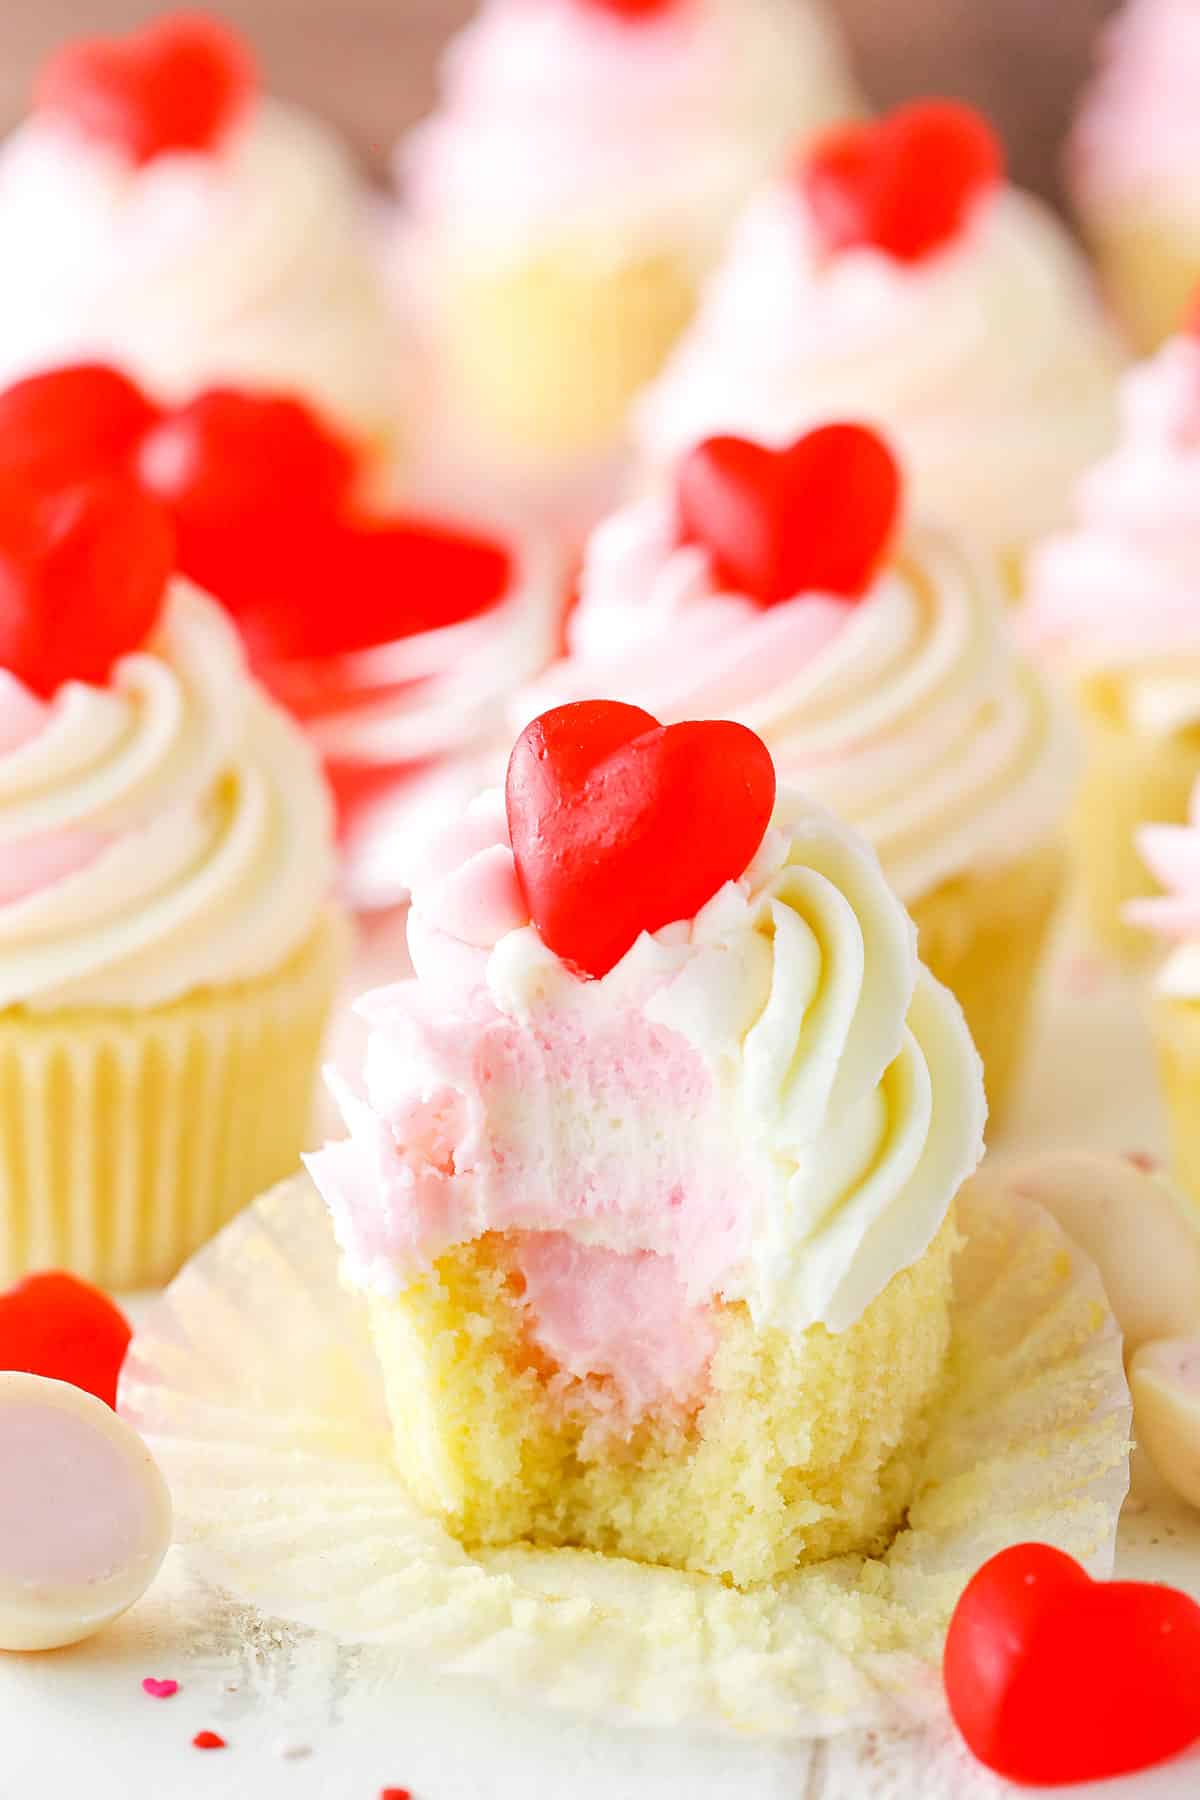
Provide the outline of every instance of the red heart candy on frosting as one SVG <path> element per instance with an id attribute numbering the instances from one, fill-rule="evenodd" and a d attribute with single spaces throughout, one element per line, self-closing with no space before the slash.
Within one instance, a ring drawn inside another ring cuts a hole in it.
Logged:
<path id="1" fill-rule="evenodd" d="M 154 426 L 160 414 L 129 377 L 105 364 L 64 366 L 23 380 L 0 393 L 0 462 L 42 487 L 58 487 L 130 467 L 144 435 Z"/>
<path id="2" fill-rule="evenodd" d="M 759 848 L 773 812 L 776 788 L 774 765 L 763 742 L 742 725 L 721 721 L 683 723 L 665 727 L 639 707 L 608 701 L 588 701 L 555 708 L 530 724 L 518 740 L 509 763 L 506 793 L 508 824 L 519 882 L 532 919 L 549 949 L 587 974 L 601 978 L 625 955 L 639 935 L 694 916 L 727 882 L 741 878 Z"/>
<path id="3" fill-rule="evenodd" d="M 901 481 L 895 458 L 879 434 L 857 424 L 835 424 L 820 428 L 781 452 L 734 437 L 713 438 L 698 446 L 682 461 L 676 481 L 681 541 L 704 546 L 712 556 L 715 576 L 725 586 L 766 606 L 815 592 L 857 599 L 867 591 L 890 545 L 900 507 Z"/>
<path id="4" fill-rule="evenodd" d="M 242 39 L 219 20 L 201 13 L 180 12 L 155 21 L 129 36 L 80 39 L 66 44 L 48 59 L 37 78 L 33 98 L 34 109 L 66 118 L 86 136 L 122 151 L 138 166 L 168 152 L 205 152 L 216 148 L 241 115 L 257 88 L 257 73 L 252 54 Z"/>
<path id="5" fill-rule="evenodd" d="M 0 665 L 47 699 L 68 679 L 103 684 L 118 658 L 142 647 L 157 624 L 174 564 L 174 541 L 169 519 L 159 506 L 130 480 L 112 476 L 45 494 L 8 471 L 0 479 Z"/>
<path id="6" fill-rule="evenodd" d="M 584 5 L 590 5 L 595 9 L 613 14 L 622 19 L 637 20 L 653 17 L 673 9 L 680 0 L 584 0 Z"/>
<path id="7" fill-rule="evenodd" d="M 972 1752 L 988 1767 L 1014 1781 L 1041 1785 L 1100 1780 L 1149 1767 L 1178 1753 L 1200 1737 L 1200 1607 L 1187 1595 L 1166 1587 L 1132 1582 L 1094 1583 L 1075 1560 L 1048 1545 L 1023 1544 L 996 1555 L 975 1574 L 956 1607 L 945 1646 L 943 1672 L 949 1707 Z"/>
<path id="8" fill-rule="evenodd" d="M 0 1368 L 68 1382 L 115 1406 L 119 1373 L 132 1335 L 127 1319 L 103 1292 L 64 1272 L 53 1271 L 30 1276 L 0 1296 Z"/>
<path id="9" fill-rule="evenodd" d="M 954 101 L 930 100 L 901 107 L 880 121 L 856 123 L 831 131 L 806 152 L 797 171 L 818 235 L 829 252 L 870 245 L 903 262 L 917 262 L 956 238 L 977 202 L 999 184 L 1004 174 L 1003 148 L 988 121 L 971 107 Z"/>

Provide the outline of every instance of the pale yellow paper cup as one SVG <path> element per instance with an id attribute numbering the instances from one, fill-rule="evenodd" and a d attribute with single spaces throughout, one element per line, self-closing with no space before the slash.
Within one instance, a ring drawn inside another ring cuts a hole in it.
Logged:
<path id="1" fill-rule="evenodd" d="M 661 252 L 609 262 L 583 244 L 566 243 L 529 261 L 512 264 L 451 263 L 444 271 L 438 315 L 439 349 L 453 406 L 498 447 L 509 446 L 523 457 L 573 457 L 605 451 L 621 433 L 631 401 L 655 377 L 696 308 L 699 282 L 697 271 L 684 255 Z"/>
<path id="2" fill-rule="evenodd" d="M 1098 265 L 1102 286 L 1138 353 L 1150 354 L 1181 327 L 1200 282 L 1200 245 L 1193 227 L 1189 233 L 1149 203 L 1114 209 L 1101 218 L 1097 213 L 1088 223 L 1087 234 Z"/>
<path id="3" fill-rule="evenodd" d="M 43 1016 L 16 1010 L 0 1013 L 0 1288 L 33 1269 L 63 1267 L 105 1287 L 123 1289 L 160 1284 L 251 1199 L 295 1169 L 307 1141 L 320 1049 L 342 962 L 344 929 L 331 913 L 286 965 L 257 981 L 208 990 L 147 1012 L 83 1011 Z"/>
<path id="4" fill-rule="evenodd" d="M 983 1063 L 991 1127 L 1001 1124 L 1015 1093 L 1029 1035 L 1032 1006 L 1043 955 L 1064 885 L 1066 868 L 1063 852 L 1056 845 L 1044 847 L 1012 863 L 952 879 L 914 903 L 910 909 L 917 928 L 921 961 L 957 996 Z"/>
<path id="5" fill-rule="evenodd" d="M 1161 994 L 1154 999 L 1153 1024 L 1160 1078 L 1167 1112 L 1172 1170 L 1179 1187 L 1188 1195 L 1200 1214 L 1200 1002 Z"/>
<path id="6" fill-rule="evenodd" d="M 122 1375 L 121 1412 L 145 1434 L 171 1485 L 183 1554 L 196 1571 L 240 1604 L 362 1647 L 378 1679 L 403 1679 L 405 1670 L 475 1675 L 531 1702 L 622 1721 L 784 1738 L 826 1736 L 854 1728 L 926 1723 L 943 1715 L 938 1663 L 950 1613 L 975 1568 L 999 1549 L 1035 1538 L 1080 1557 L 1097 1577 L 1111 1574 L 1118 1514 L 1127 1489 L 1131 1413 L 1119 1332 L 1095 1270 L 1043 1211 L 1021 1198 L 963 1190 L 945 1385 L 931 1410 L 906 1521 L 882 1555 L 837 1557 L 743 1592 L 716 1578 L 589 1552 L 522 1545 L 471 1552 L 413 1503 L 394 1461 L 392 1432 L 364 1305 L 342 1280 L 327 1212 L 304 1178 L 285 1184 L 244 1213 L 183 1271 L 137 1335 Z"/>
<path id="7" fill-rule="evenodd" d="M 1080 685 L 1078 696 L 1084 727 L 1084 770 L 1071 831 L 1089 932 L 1099 944 L 1129 960 L 1148 954 L 1154 945 L 1148 934 L 1125 922 L 1123 914 L 1128 901 L 1160 891 L 1137 850 L 1136 834 L 1147 823 L 1185 823 L 1192 790 L 1200 774 L 1200 729 L 1152 737 L 1133 730 L 1126 719 L 1119 682 L 1106 678 L 1093 678 Z"/>

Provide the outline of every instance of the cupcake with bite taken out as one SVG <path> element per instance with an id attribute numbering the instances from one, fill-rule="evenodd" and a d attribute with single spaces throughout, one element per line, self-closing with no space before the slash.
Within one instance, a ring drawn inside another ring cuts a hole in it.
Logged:
<path id="1" fill-rule="evenodd" d="M 883 429 L 903 456 L 919 513 L 964 531 L 1002 558 L 1016 581 L 1027 545 L 1065 516 L 1070 487 L 1078 472 L 1108 447 L 1115 428 L 1114 382 L 1121 358 L 1066 233 L 1036 201 L 1005 183 L 1002 147 L 982 116 L 955 102 L 925 101 L 901 108 L 879 122 L 837 129 L 800 153 L 753 200 L 696 321 L 638 410 L 639 449 L 647 474 L 664 474 L 699 441 L 731 432 L 779 447 L 829 418 L 857 418 Z"/>
<path id="2" fill-rule="evenodd" d="M 322 1032 L 340 969 L 340 930 L 331 902 L 334 869 L 330 799 L 305 739 L 254 683 L 225 612 L 177 575 L 170 520 L 132 481 L 117 474 L 54 485 L 21 442 L 9 467 L 0 442 L 0 802 L 0 1285 L 31 1267 L 60 1264 L 110 1287 L 158 1284 L 268 1182 L 288 1174 L 305 1143 Z"/>
<path id="3" fill-rule="evenodd" d="M 994 569 L 945 532 L 911 517 L 900 469 L 884 441 L 866 426 L 825 425 L 782 451 L 735 437 L 706 441 L 680 462 L 673 485 L 618 512 L 594 534 L 586 556 L 580 604 L 568 623 L 568 655 L 519 698 L 520 717 L 593 693 L 618 695 L 670 723 L 703 717 L 736 718 L 766 741 L 781 777 L 866 836 L 919 929 L 922 960 L 959 998 L 984 1062 L 992 1115 L 1002 1114 L 1020 1069 L 1034 983 L 1064 875 L 1059 838 L 1074 775 L 1069 733 L 1042 680 L 1015 650 Z"/>
<path id="4" fill-rule="evenodd" d="M 363 191 L 346 154 L 318 122 L 261 94 L 252 52 L 230 28 L 199 12 L 164 16 L 128 36 L 71 41 L 51 56 L 37 77 L 29 116 L 0 147 L 0 235 L 5 273 L 0 305 L 0 381 L 69 361 L 101 359 L 131 370 L 159 400 L 176 402 L 217 381 L 263 386 L 309 396 L 373 451 L 389 454 L 395 446 L 400 380 L 394 329 L 369 245 Z"/>
<path id="5" fill-rule="evenodd" d="M 954 1195 L 979 1158 L 984 1112 L 980 1067 L 956 1002 L 919 964 L 915 932 L 866 843 L 777 781 L 769 753 L 751 731 L 723 721 L 663 727 L 636 706 L 590 701 L 548 713 L 522 733 L 502 793 L 481 797 L 431 849 L 409 922 L 416 979 L 369 996 L 365 1094 L 341 1093 L 350 1136 L 309 1160 L 342 1246 L 346 1278 L 366 1293 L 391 1409 L 398 1469 L 414 1497 L 465 1543 L 565 1545 L 718 1575 L 747 1588 L 813 1560 L 886 1542 L 911 1498 L 915 1458 L 948 1351 Z"/>
<path id="6" fill-rule="evenodd" d="M 736 208 L 790 138 L 855 108 L 855 96 L 833 32 L 814 0 L 489 0 L 449 49 L 437 110 L 401 145 L 396 164 L 403 205 L 399 242 L 400 271 L 427 345 L 442 408 L 454 423 L 457 461 L 543 483 L 605 461 L 619 446 L 630 400 L 653 375 L 693 311 L 700 282 L 718 254 Z"/>
<path id="7" fill-rule="evenodd" d="M 1144 950 L 1147 940 L 1123 915 L 1128 900 L 1153 892 L 1153 877 L 1137 853 L 1136 832 L 1145 823 L 1182 823 L 1200 767 L 1200 514 L 1200 313 L 1194 324 L 1126 378 L 1120 444 L 1079 484 L 1073 525 L 1041 546 L 1031 565 L 1030 593 L 1021 628 L 1031 650 L 1070 685 L 1083 722 L 1087 758 L 1075 822 L 1077 861 L 1091 929 L 1099 941 L 1126 955 Z"/>
<path id="8" fill-rule="evenodd" d="M 1200 149 L 1196 96 L 1200 82 L 1200 15 L 1190 0 L 1127 0 L 1104 34 L 1096 74 L 1085 96 L 1072 136 L 1068 170 L 1076 207 L 1094 249 L 1109 296 L 1137 345 L 1148 353 L 1179 329 L 1200 276 L 1200 208 L 1194 180 Z"/>

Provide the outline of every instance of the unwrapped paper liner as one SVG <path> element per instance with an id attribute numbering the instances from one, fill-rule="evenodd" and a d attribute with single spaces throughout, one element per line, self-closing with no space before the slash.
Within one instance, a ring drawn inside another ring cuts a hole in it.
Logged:
<path id="1" fill-rule="evenodd" d="M 743 1593 L 712 1579 L 584 1552 L 520 1547 L 471 1553 L 412 1505 L 396 1472 L 378 1372 L 361 1305 L 343 1284 L 323 1203 L 303 1176 L 265 1195 L 184 1269 L 137 1335 L 122 1377 L 120 1409 L 148 1438 L 172 1486 L 180 1536 L 195 1570 L 244 1604 L 357 1644 L 383 1646 L 401 1665 L 485 1677 L 531 1699 L 609 1718 L 793 1737 L 926 1722 L 942 1708 L 937 1666 L 947 1621 L 964 1583 L 984 1559 L 1013 1542 L 1041 1539 L 1080 1557 L 1095 1575 L 1111 1574 L 1117 1519 L 1127 1486 L 1131 1416 L 1118 1331 L 1094 1268 L 1032 1203 L 963 1195 L 951 1358 L 907 1524 L 882 1559 L 850 1557 L 806 1568 L 775 1586 Z"/>

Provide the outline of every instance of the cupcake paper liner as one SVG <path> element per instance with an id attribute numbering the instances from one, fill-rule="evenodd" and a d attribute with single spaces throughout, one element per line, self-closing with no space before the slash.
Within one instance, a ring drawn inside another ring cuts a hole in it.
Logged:
<path id="1" fill-rule="evenodd" d="M 344 937 L 332 914 L 282 969 L 257 981 L 211 990 L 144 1013 L 103 1011 L 40 1015 L 16 1011 L 0 1014 L 0 1288 L 34 1268 L 54 1265 L 113 1289 L 159 1285 L 251 1199 L 295 1168 L 309 1128 L 322 1037 L 337 983 Z"/>
<path id="2" fill-rule="evenodd" d="M 1190 1198 L 1200 1219 L 1200 1002 L 1159 994 L 1153 1003 L 1152 1016 L 1156 1051 L 1168 1120 L 1172 1173 L 1184 1193 Z"/>
<path id="3" fill-rule="evenodd" d="M 922 962 L 958 997 L 984 1066 L 990 1126 L 1001 1123 L 1012 1101 L 1024 1059 L 1037 980 L 1066 876 L 1065 859 L 1057 845 L 1043 847 L 1006 866 L 947 882 L 912 905 Z"/>
<path id="4" fill-rule="evenodd" d="M 1182 219 L 1154 206 L 1152 196 L 1140 195 L 1136 204 L 1109 209 L 1103 217 L 1096 213 L 1084 223 L 1099 266 L 1102 287 L 1138 353 L 1147 356 L 1182 326 L 1200 278 L 1200 257 L 1191 216 Z"/>
<path id="5" fill-rule="evenodd" d="M 1129 958 L 1143 957 L 1154 947 L 1148 933 L 1124 923 L 1121 912 L 1129 900 L 1159 891 L 1138 851 L 1134 834 L 1145 823 L 1185 823 L 1194 783 L 1200 778 L 1200 737 L 1194 732 L 1151 737 L 1133 731 L 1123 720 L 1119 685 L 1097 678 L 1083 685 L 1079 695 L 1085 730 L 1085 769 L 1072 827 L 1089 929 L 1099 943 Z"/>
<path id="6" fill-rule="evenodd" d="M 536 259 L 510 265 L 449 264 L 444 273 L 438 314 L 452 404 L 498 444 L 511 442 L 517 452 L 553 457 L 586 455 L 605 448 L 620 434 L 631 400 L 653 379 L 693 314 L 698 297 L 699 272 L 685 253 L 658 252 L 611 262 L 588 245 L 568 242 Z"/>
<path id="7" fill-rule="evenodd" d="M 1099 1576 L 1111 1572 L 1117 1518 L 1127 1485 L 1130 1412 L 1118 1331 L 1094 1269 L 1037 1207 L 963 1195 L 951 1358 L 907 1524 L 883 1558 L 840 1557 L 758 1590 L 585 1552 L 515 1547 L 472 1553 L 411 1504 L 392 1462 L 392 1443 L 363 1304 L 343 1283 L 323 1203 L 303 1176 L 267 1194 L 183 1270 L 135 1340 L 122 1379 L 121 1410 L 148 1438 L 173 1488 L 179 1534 L 193 1568 L 239 1603 L 382 1653 L 389 1668 L 471 1674 L 542 1702 L 608 1718 L 779 1736 L 824 1736 L 855 1727 L 922 1724 L 942 1710 L 937 1661 L 950 1612 L 968 1577 L 984 1558 L 1013 1542 L 1041 1538 L 1078 1556 Z"/>

